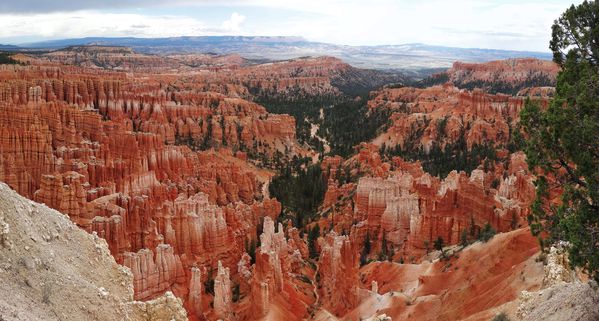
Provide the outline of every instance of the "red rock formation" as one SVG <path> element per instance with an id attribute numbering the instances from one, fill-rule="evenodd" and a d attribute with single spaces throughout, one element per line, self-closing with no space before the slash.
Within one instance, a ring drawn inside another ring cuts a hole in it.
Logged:
<path id="1" fill-rule="evenodd" d="M 328 183 L 327 190 L 325 194 L 322 206 L 323 208 L 327 208 L 333 206 L 339 202 L 342 198 L 352 193 L 355 189 L 355 184 L 351 183 L 345 184 L 339 187 L 337 181 L 331 179 Z"/>
<path id="2" fill-rule="evenodd" d="M 378 276 L 360 281 L 358 257 L 367 234 L 372 242 L 371 259 L 383 252 L 383 242 L 400 259 L 419 261 L 431 242 L 440 235 L 447 244 L 455 244 L 464 230 L 477 232 L 486 222 L 503 233 L 521 222 L 535 193 L 522 153 L 508 155 L 507 149 L 499 151 L 510 163 L 468 173 L 452 172 L 444 181 L 424 173 L 419 163 L 407 163 L 398 158 L 389 160 L 379 154 L 379 146 L 411 145 L 429 150 L 435 142 L 441 145 L 454 142 L 463 134 L 469 147 L 487 142 L 506 145 L 524 98 L 462 91 L 449 86 L 420 89 L 386 89 L 373 93 L 369 108 L 388 108 L 394 111 L 392 126 L 372 143 L 360 144 L 357 155 L 347 160 L 337 157 L 326 158 L 322 165 L 329 184 L 318 223 L 324 236 L 316 247 L 321 251 L 316 270 L 312 265 L 305 236 L 292 226 L 275 225 L 282 204 L 268 196 L 268 182 L 275 173 L 255 167 L 257 154 L 267 158 L 280 151 L 290 157 L 308 154 L 295 140 L 295 121 L 291 116 L 268 114 L 265 108 L 246 99 L 261 95 L 285 95 L 292 93 L 338 95 L 335 77 L 354 69 L 333 58 L 302 59 L 248 67 L 239 57 L 210 57 L 196 56 L 150 57 L 108 47 L 94 57 L 88 50 L 50 53 L 42 58 L 31 58 L 29 66 L 0 66 L 0 178 L 21 194 L 64 212 L 79 226 L 104 238 L 116 260 L 132 269 L 136 299 L 153 299 L 168 290 L 183 299 L 192 320 L 219 318 L 227 320 L 284 319 L 291 321 L 309 318 L 316 308 L 343 318 L 355 308 L 378 296 L 377 291 L 385 294 L 390 285 Z M 441 283 L 437 264 L 432 276 L 421 272 L 422 280 L 405 279 L 420 284 L 421 297 L 463 284 L 464 275 L 456 276 L 455 283 Z M 521 92 L 545 102 L 550 90 L 538 88 Z M 253 265 L 249 243 L 255 240 L 263 220 L 262 234 Z M 214 296 L 204 292 L 202 281 L 210 281 L 215 266 Z M 338 185 L 339 174 L 361 178 L 358 182 Z M 122 66 L 128 73 L 101 70 L 97 65 Z M 80 60 L 82 66 L 59 65 Z M 428 288 L 429 276 L 438 284 Z M 437 309 L 442 315 L 455 316 L 449 312 Z M 528 242 L 516 245 L 527 250 Z"/>
<path id="3" fill-rule="evenodd" d="M 130 48 L 117 46 L 118 47 L 87 45 L 85 46 L 75 46 L 35 55 L 16 55 L 16 60 L 30 64 L 49 64 L 72 65 L 80 66 L 92 69 L 106 69 L 120 71 L 158 73 L 189 72 L 200 69 L 214 71 L 234 70 L 241 66 L 246 65 L 247 61 L 239 55 L 186 54 L 163 56 L 138 53 Z"/>
<path id="4" fill-rule="evenodd" d="M 294 119 L 287 115 L 269 115 L 262 106 L 237 98 L 231 98 L 215 93 L 191 91 L 178 91 L 172 87 L 165 86 L 162 81 L 129 81 L 122 79 L 122 74 L 106 80 L 97 76 L 90 79 L 76 79 L 77 74 L 60 74 L 43 77 L 24 68 L 25 79 L 15 79 L 2 84 L 4 88 L 0 100 L 16 104 L 26 104 L 30 97 L 32 102 L 65 102 L 76 106 L 81 109 L 98 109 L 101 115 L 116 120 L 123 121 L 126 128 L 157 134 L 159 138 L 170 144 L 177 142 L 199 147 L 204 145 L 241 147 L 258 152 L 271 153 L 276 150 L 297 153 L 304 152 L 292 143 L 295 137 L 295 126 Z M 83 73 L 82 77 L 86 77 L 84 69 L 75 69 L 79 73 Z M 13 76 L 7 72 L 6 78 Z M 39 67 L 52 70 L 50 67 Z"/>
<path id="5" fill-rule="evenodd" d="M 188 297 L 186 303 L 186 310 L 190 312 L 188 313 L 193 316 L 201 316 L 203 312 L 202 306 L 202 302 L 203 284 L 201 278 L 201 273 L 199 269 L 194 266 L 191 270 L 191 277 L 189 285 L 189 292 Z"/>
<path id="6" fill-rule="evenodd" d="M 368 234 L 371 244 L 370 258 L 390 255 L 394 260 L 417 261 L 427 251 L 432 249 L 434 241 L 440 236 L 446 244 L 458 244 L 463 233 L 467 233 L 467 238 L 473 240 L 487 223 L 501 233 L 527 224 L 525 218 L 535 194 L 532 175 L 527 169 L 522 152 L 506 156 L 506 169 L 501 162 L 486 172 L 478 168 L 469 174 L 452 172 L 443 180 L 425 173 L 419 163 L 409 163 L 395 157 L 391 162 L 383 162 L 376 151 L 364 145 L 365 151 L 331 168 L 351 168 L 352 175 L 361 177 L 356 184 L 338 185 L 334 178 L 330 179 L 323 206 L 323 216 L 320 220 L 319 226 L 329 226 L 338 233 L 346 234 L 351 231 L 352 239 L 361 246 Z M 381 168 L 386 170 L 378 171 L 372 169 Z"/>
<path id="7" fill-rule="evenodd" d="M 322 287 L 320 291 L 321 302 L 324 308 L 336 315 L 341 315 L 355 307 L 358 303 L 359 270 L 358 253 L 350 240 L 347 236 L 339 236 L 332 232 L 325 237 L 321 246 L 321 252 L 318 267 L 318 272 L 320 275 L 320 282 Z"/>
<path id="8" fill-rule="evenodd" d="M 332 85 L 332 79 L 340 73 L 353 67 L 336 58 L 330 57 L 320 57 L 318 58 L 303 58 L 247 67 L 239 69 L 232 76 L 235 80 L 240 81 L 247 87 L 252 89 L 257 92 L 257 95 L 279 96 L 286 95 L 299 89 L 303 93 L 309 95 L 338 95 L 340 91 Z"/>
<path id="9" fill-rule="evenodd" d="M 287 228 L 288 238 L 288 246 L 290 251 L 295 258 L 291 260 L 291 264 L 298 263 L 297 255 L 298 253 L 302 259 L 307 259 L 309 254 L 308 247 L 305 240 L 300 236 L 300 231 L 296 228 Z M 298 270 L 298 266 L 292 266 L 291 269 L 294 270 Z"/>
<path id="10" fill-rule="evenodd" d="M 393 123 L 391 127 L 372 142 L 378 146 L 385 145 L 386 148 L 392 148 L 398 145 L 405 149 L 416 149 L 420 147 L 429 152 L 435 144 L 442 148 L 449 143 L 455 143 L 463 136 L 469 149 L 474 145 L 491 144 L 497 146 L 506 146 L 510 139 L 510 128 L 514 128 L 526 97 L 515 97 L 502 94 L 492 95 L 477 91 L 469 92 L 460 90 L 451 86 L 446 85 L 420 89 L 407 87 L 395 89 L 384 89 L 370 94 L 372 99 L 368 103 L 370 109 L 385 108 L 393 111 L 391 118 Z M 546 105 L 548 101 L 545 97 L 530 96 Z"/>
<path id="11" fill-rule="evenodd" d="M 400 171 L 392 173 L 388 179 L 361 177 L 356 190 L 356 214 L 366 222 L 364 226 L 377 241 L 372 250 L 379 251 L 383 237 L 393 245 L 403 249 L 404 255 L 412 256 L 426 250 L 426 243 L 431 248 L 434 240 L 441 236 L 446 244 L 457 244 L 464 229 L 469 232 L 481 229 L 488 222 L 498 231 L 508 231 L 522 222 L 534 197 L 534 188 L 531 175 L 524 171 L 520 171 L 515 175 L 507 176 L 500 185 L 498 190 L 490 187 L 491 174 L 486 174 L 481 170 L 474 170 L 469 177 L 464 173 L 452 172 L 442 181 L 425 173 L 420 169 L 409 167 L 403 168 L 400 162 Z"/>
<path id="12" fill-rule="evenodd" d="M 275 223 L 267 216 L 264 221 L 263 233 L 260 237 L 261 241 L 261 245 L 259 249 L 256 253 L 256 262 L 254 270 L 251 288 L 253 309 L 256 316 L 261 317 L 266 315 L 274 298 L 283 291 L 284 276 L 289 272 L 289 260 L 287 256 L 288 249 L 283 230 L 283 226 L 279 223 L 278 232 L 275 233 Z"/>
<path id="13" fill-rule="evenodd" d="M 233 317 L 232 312 L 232 302 L 231 283 L 230 279 L 229 268 L 225 268 L 219 260 L 218 264 L 217 275 L 214 281 L 214 311 L 217 318 L 224 320 L 232 320 Z"/>
<path id="14" fill-rule="evenodd" d="M 556 80 L 556 76 L 559 71 L 559 66 L 552 61 L 529 58 L 521 58 L 519 59 L 511 59 L 487 62 L 483 63 L 471 63 L 455 62 L 452 67 L 445 73 L 448 77 L 450 82 L 454 83 L 457 87 L 469 87 L 473 85 L 484 86 L 500 86 L 505 87 L 509 85 L 514 88 L 522 88 L 531 86 L 530 83 L 538 82 L 545 86 L 552 86 Z"/>
<path id="15" fill-rule="evenodd" d="M 70 171 L 63 174 L 51 175 L 41 175 L 40 189 L 34 193 L 34 200 L 38 202 L 44 203 L 49 206 L 69 215 L 73 221 L 77 221 L 81 219 L 89 218 L 90 206 L 87 202 L 85 189 L 82 184 L 86 177 L 76 172 Z"/>
<path id="16" fill-rule="evenodd" d="M 135 253 L 125 253 L 123 263 L 126 266 L 130 268 L 133 273 L 134 286 L 136 299 L 149 299 L 160 295 L 169 289 L 175 293 L 180 293 L 180 289 L 185 288 L 185 275 L 182 263 L 179 257 L 174 254 L 172 247 L 166 244 L 162 244 L 155 248 L 155 255 L 150 249 L 143 249 Z"/>

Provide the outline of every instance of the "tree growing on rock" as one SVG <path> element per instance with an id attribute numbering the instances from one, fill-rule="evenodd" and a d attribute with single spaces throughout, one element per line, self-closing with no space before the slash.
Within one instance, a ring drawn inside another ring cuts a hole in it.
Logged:
<path id="1" fill-rule="evenodd" d="M 378 255 L 378 260 L 381 261 L 387 260 L 388 254 L 388 246 L 386 238 L 386 233 L 383 231 L 381 243 L 381 250 Z"/>
<path id="2" fill-rule="evenodd" d="M 536 187 L 537 191 L 536 199 L 532 205 L 529 220 L 532 233 L 539 238 L 541 245 L 545 248 L 557 240 L 564 240 L 570 243 L 569 256 L 571 264 L 582 267 L 590 273 L 595 279 L 599 281 L 599 13 L 599 3 L 594 1 L 584 1 L 581 5 L 569 7 L 553 24 L 550 48 L 553 53 L 553 60 L 563 69 L 558 73 L 555 97 L 546 110 L 541 108 L 538 104 L 528 101 L 521 113 L 521 123 L 527 140 L 525 150 L 529 167 L 537 173 Z M 549 202 L 550 191 L 555 188 L 561 190 L 561 202 L 557 204 Z"/>
<path id="3" fill-rule="evenodd" d="M 245 240 L 245 244 L 246 254 L 247 252 L 251 259 L 250 263 L 253 264 L 255 263 L 256 255 L 256 250 L 257 244 L 255 240 L 248 241 L 248 239 Z"/>
<path id="4" fill-rule="evenodd" d="M 468 238 L 468 230 L 465 229 L 461 232 L 460 237 L 460 245 L 463 247 L 465 247 L 469 245 L 470 244 Z"/>
<path id="5" fill-rule="evenodd" d="M 488 223 L 486 223 L 479 235 L 479 240 L 486 242 L 493 238 L 496 233 L 496 230 Z"/>
<path id="6" fill-rule="evenodd" d="M 434 246 L 435 250 L 440 251 L 443 249 L 444 245 L 444 241 L 442 237 L 440 235 L 434 242 Z"/>
<path id="7" fill-rule="evenodd" d="M 435 250 L 440 251 L 441 251 L 441 256 L 442 258 L 446 258 L 446 254 L 444 248 L 444 241 L 442 237 L 440 235 L 434 242 L 434 246 Z"/>
<path id="8" fill-rule="evenodd" d="M 309 254 L 311 258 L 316 259 L 317 259 L 319 255 L 316 242 L 320 236 L 320 226 L 316 223 L 310 230 L 308 234 L 308 244 Z"/>
<path id="9" fill-rule="evenodd" d="M 370 237 L 369 233 L 367 233 L 364 241 L 362 250 L 360 256 L 360 265 L 362 266 L 368 263 L 368 255 L 370 254 L 371 248 L 371 244 Z"/>

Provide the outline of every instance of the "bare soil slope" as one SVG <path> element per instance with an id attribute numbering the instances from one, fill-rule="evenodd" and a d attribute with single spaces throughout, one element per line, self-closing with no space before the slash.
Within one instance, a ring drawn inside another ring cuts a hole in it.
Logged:
<path id="1" fill-rule="evenodd" d="M 0 182 L 0 281 L 0 320 L 25 320 L 29 321 L 42 320 L 187 320 L 186 313 L 182 306 L 181 301 L 169 292 L 150 302 L 133 302 L 132 274 L 129 270 L 117 264 L 109 251 L 105 241 L 95 235 L 89 234 L 73 224 L 68 217 L 48 207 L 23 198 L 4 184 Z"/>

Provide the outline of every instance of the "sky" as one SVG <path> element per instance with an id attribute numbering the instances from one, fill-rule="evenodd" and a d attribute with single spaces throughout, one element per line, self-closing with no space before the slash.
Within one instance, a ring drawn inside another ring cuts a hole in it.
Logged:
<path id="1" fill-rule="evenodd" d="M 204 0 L 0 0 L 0 44 L 20 44 L 43 40 L 101 36 L 112 37 L 154 37 L 228 35 L 267 36 L 299 36 L 311 41 L 350 45 L 389 45 L 415 43 L 471 48 L 484 48 L 535 51 L 547 51 L 553 21 L 572 4 L 579 4 L 583 0 L 389 0 Z"/>

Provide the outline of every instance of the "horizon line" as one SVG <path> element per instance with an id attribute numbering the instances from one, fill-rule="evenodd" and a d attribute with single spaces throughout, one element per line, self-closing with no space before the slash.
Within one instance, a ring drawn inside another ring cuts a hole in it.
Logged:
<path id="1" fill-rule="evenodd" d="M 550 54 L 552 53 L 549 51 L 520 50 L 516 49 L 504 49 L 477 47 L 466 47 L 441 45 L 418 42 L 399 43 L 393 44 L 361 45 L 353 45 L 329 42 L 315 41 L 307 39 L 302 36 L 261 35 L 178 35 L 180 36 L 158 37 L 121 36 L 91 36 L 71 38 L 54 38 L 42 40 L 25 42 L 16 42 L 12 41 L 0 43 L 0 45 L 6 45 L 27 48 L 36 48 L 30 46 L 37 44 L 42 44 L 48 42 L 69 41 L 82 40 L 95 38 L 96 39 L 145 39 L 149 40 L 154 39 L 194 38 L 286 38 L 291 39 L 295 38 L 300 39 L 296 42 L 304 42 L 318 44 L 322 44 L 351 47 L 374 47 L 397 46 L 419 45 L 432 47 L 451 48 L 478 50 L 483 50 L 523 52 Z M 90 45 L 88 44 L 79 44 L 82 45 Z"/>

